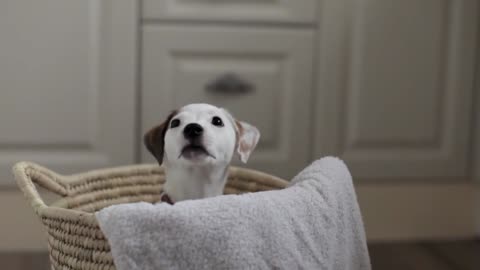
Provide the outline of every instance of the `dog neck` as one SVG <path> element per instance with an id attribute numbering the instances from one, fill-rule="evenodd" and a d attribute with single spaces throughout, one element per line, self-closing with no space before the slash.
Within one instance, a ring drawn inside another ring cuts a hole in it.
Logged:
<path id="1" fill-rule="evenodd" d="M 223 167 L 213 166 L 205 166 L 177 167 L 167 166 L 165 167 L 166 181 L 164 185 L 164 192 L 175 202 L 186 200 L 198 199 L 217 196 L 223 194 L 223 190 L 227 180 L 228 172 L 228 165 Z"/>

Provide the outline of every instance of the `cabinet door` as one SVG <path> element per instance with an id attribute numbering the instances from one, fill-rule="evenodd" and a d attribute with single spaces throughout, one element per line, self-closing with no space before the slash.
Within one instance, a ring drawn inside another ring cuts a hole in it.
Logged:
<path id="1" fill-rule="evenodd" d="M 336 154 L 345 159 L 357 178 L 436 178 L 462 179 L 467 175 L 469 130 L 471 109 L 471 101 L 478 14 L 477 1 L 460 0 L 456 1 L 447 0 L 400 1 L 394 0 L 344 0 L 340 1 L 325 1 L 322 10 L 320 26 L 320 51 L 318 61 L 318 103 L 316 115 L 316 137 L 318 142 L 315 147 L 317 155 Z"/>
<path id="2" fill-rule="evenodd" d="M 142 127 L 143 131 L 163 121 L 171 110 L 190 103 L 204 102 L 227 108 L 238 118 L 251 123 L 258 127 L 262 134 L 260 143 L 249 161 L 248 167 L 270 172 L 288 178 L 308 162 L 309 150 L 309 131 L 310 116 L 308 103 L 310 99 L 312 66 L 311 55 L 313 40 L 313 30 L 258 30 L 230 27 L 183 27 L 148 25 L 143 28 L 142 83 Z M 209 86 L 225 79 L 249 85 L 248 90 L 236 93 L 211 90 Z M 153 160 L 142 145 L 142 160 Z"/>
<path id="3" fill-rule="evenodd" d="M 0 2 L 0 32 L 2 36 L 0 45 L 0 185 L 13 183 L 10 171 L 14 163 L 23 160 L 34 161 L 61 172 L 76 172 L 99 167 L 130 163 L 134 161 L 134 150 L 137 144 L 134 139 L 135 97 L 135 56 L 137 9 L 136 1 L 125 0 L 91 1 L 20 1 L 8 0 Z"/>

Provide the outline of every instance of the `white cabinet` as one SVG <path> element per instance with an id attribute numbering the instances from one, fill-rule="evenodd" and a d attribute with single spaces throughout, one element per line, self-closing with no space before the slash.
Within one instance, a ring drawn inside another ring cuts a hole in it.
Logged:
<path id="1" fill-rule="evenodd" d="M 11 167 L 16 161 L 31 160 L 62 172 L 75 172 L 96 168 L 134 162 L 135 145 L 135 68 L 137 7 L 135 2 L 127 0 L 116 1 L 18 1 L 9 0 L 0 2 L 0 31 L 2 35 L 0 44 L 0 124 L 0 185 L 12 184 Z"/>
<path id="2" fill-rule="evenodd" d="M 474 90 L 475 59 L 480 64 L 478 37 L 480 22 L 479 1 L 473 0 L 163 0 L 97 0 L 75 1 L 49 0 L 2 0 L 0 7 L 0 188 L 14 185 L 10 167 L 20 160 L 31 160 L 61 172 L 79 172 L 95 168 L 142 162 L 154 162 L 140 141 L 145 130 L 164 120 L 170 110 L 192 102 L 208 102 L 227 108 L 238 118 L 255 124 L 262 133 L 261 141 L 246 166 L 271 173 L 288 179 L 315 159 L 328 155 L 341 156 L 352 171 L 370 239 L 402 239 L 416 237 L 455 237 L 472 235 L 472 183 L 465 181 L 473 177 L 480 181 L 480 73 Z M 32 215 L 31 209 L 18 207 L 11 214 L 0 238 L 0 248 L 29 248 L 43 246 L 43 242 L 26 218 Z M 25 201 L 19 191 L 8 188 L 0 191 L 0 204 L 7 206 Z M 212 86 L 224 81 L 242 86 L 236 90 Z M 445 180 L 453 180 L 448 185 L 437 185 Z"/>
<path id="3" fill-rule="evenodd" d="M 10 165 L 19 160 L 32 160 L 61 171 L 80 171 L 92 168 L 152 160 L 140 142 L 144 131 L 163 120 L 170 110 L 190 102 L 207 102 L 226 107 L 235 115 L 258 126 L 262 133 L 262 139 L 248 166 L 289 178 L 313 159 L 330 154 L 345 158 L 356 179 L 465 178 L 470 174 L 472 96 L 478 14 L 478 1 L 433 0 L 411 1 L 385 0 L 294 1 L 194 0 L 147 0 L 143 1 L 117 0 L 68 2 L 53 0 L 42 1 L 7 1 L 0 2 L 0 30 L 2 34 L 0 60 L 0 184 L 11 182 Z M 226 78 L 248 86 L 239 93 L 211 91 L 209 86 Z"/>
<path id="4" fill-rule="evenodd" d="M 262 133 L 260 143 L 249 161 L 248 167 L 255 168 L 286 177 L 290 177 L 307 163 L 309 158 L 310 141 L 309 126 L 311 122 L 310 112 L 308 104 L 311 96 L 313 35 L 313 30 L 253 29 L 238 27 L 193 27 L 149 25 L 143 27 L 142 70 L 142 131 L 163 121 L 171 110 L 190 103 L 204 102 L 227 108 L 238 118 L 249 122 L 258 127 Z M 211 89 L 211 85 L 223 80 L 229 80 L 248 85 L 247 89 L 236 92 L 219 89 Z M 143 160 L 153 161 L 143 146 L 142 155 Z"/>
<path id="5" fill-rule="evenodd" d="M 363 0 L 359 1 L 326 1 L 322 9 L 320 27 L 320 50 L 318 60 L 318 77 L 315 137 L 319 139 L 316 148 L 316 155 L 337 154 L 346 160 L 357 179 L 377 179 L 440 178 L 459 179 L 467 177 L 470 151 L 469 139 L 474 71 L 478 12 L 477 1 L 443 1 L 435 0 L 413 1 L 381 0 Z"/>

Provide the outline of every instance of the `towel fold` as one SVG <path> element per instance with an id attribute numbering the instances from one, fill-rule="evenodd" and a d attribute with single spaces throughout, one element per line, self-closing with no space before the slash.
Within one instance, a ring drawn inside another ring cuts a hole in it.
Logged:
<path id="1" fill-rule="evenodd" d="M 106 208 L 96 214 L 101 228 L 109 242 L 117 270 L 198 269 L 302 269 L 365 270 L 371 269 L 363 224 L 350 173 L 342 161 L 336 158 L 326 157 L 314 162 L 295 177 L 288 188 L 283 190 L 235 195 L 228 195 L 205 199 L 179 202 L 172 206 L 166 203 L 155 204 L 139 203 L 117 205 Z"/>

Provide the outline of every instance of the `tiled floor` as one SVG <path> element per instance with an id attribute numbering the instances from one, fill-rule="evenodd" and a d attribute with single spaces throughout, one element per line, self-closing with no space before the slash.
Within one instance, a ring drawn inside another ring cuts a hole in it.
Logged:
<path id="1" fill-rule="evenodd" d="M 416 243 L 375 244 L 369 245 L 372 267 L 373 270 L 480 270 L 480 241 L 463 241 L 459 242 Z M 0 269 L 11 270 L 45 270 L 49 269 L 48 258 L 46 254 L 28 253 L 0 253 Z"/>

